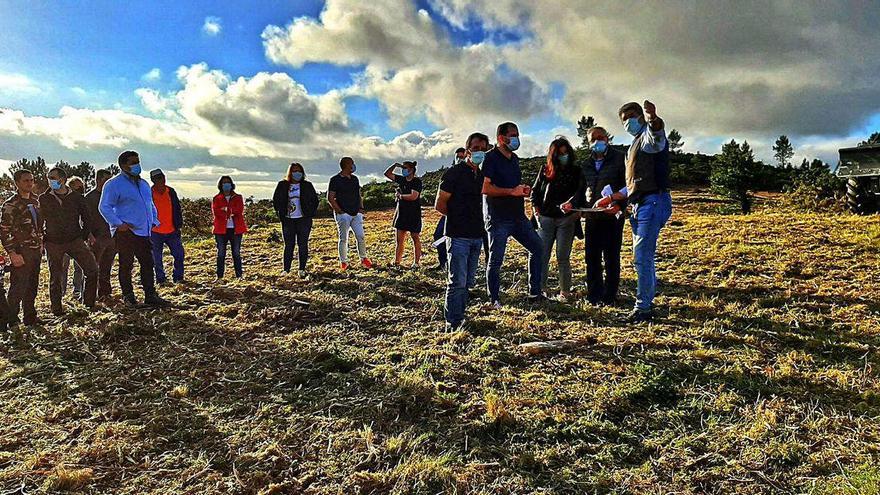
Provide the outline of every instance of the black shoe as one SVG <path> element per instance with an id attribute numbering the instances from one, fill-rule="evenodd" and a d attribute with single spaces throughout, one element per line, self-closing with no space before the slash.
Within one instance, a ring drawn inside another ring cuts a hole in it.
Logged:
<path id="1" fill-rule="evenodd" d="M 123 297 L 123 301 L 125 306 L 131 308 L 135 308 L 139 306 L 139 305 L 138 301 L 134 295 L 124 295 Z"/>
<path id="2" fill-rule="evenodd" d="M 25 319 L 23 323 L 26 326 L 41 326 L 45 325 L 46 321 L 39 318 L 35 318 L 33 319 Z"/>
<path id="3" fill-rule="evenodd" d="M 463 321 L 455 324 L 447 322 L 445 325 L 445 331 L 448 332 L 456 332 L 463 329 L 465 323 Z"/>
<path id="4" fill-rule="evenodd" d="M 65 311 L 61 308 L 53 308 L 52 307 L 51 312 L 55 317 L 60 317 L 65 315 Z"/>
<path id="5" fill-rule="evenodd" d="M 544 303 L 550 300 L 545 296 L 546 295 L 540 294 L 538 295 L 529 295 L 528 298 L 528 302 L 531 304 L 535 304 Z"/>
<path id="6" fill-rule="evenodd" d="M 607 306 L 612 307 L 617 306 L 618 301 L 616 297 L 612 297 L 614 298 L 602 298 L 601 303 Z"/>
<path id="7" fill-rule="evenodd" d="M 158 294 L 152 293 L 154 294 L 148 294 L 145 298 L 145 304 L 158 307 L 163 307 L 170 306 L 170 302 L 162 298 Z"/>
<path id="8" fill-rule="evenodd" d="M 634 324 L 653 321 L 654 316 L 652 311 L 647 311 L 633 310 L 628 317 L 628 322 Z"/>

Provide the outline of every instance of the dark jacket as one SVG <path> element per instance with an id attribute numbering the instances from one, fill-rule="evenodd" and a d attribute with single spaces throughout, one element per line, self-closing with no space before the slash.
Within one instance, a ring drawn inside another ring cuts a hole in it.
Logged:
<path id="1" fill-rule="evenodd" d="M 561 205 L 576 198 L 579 192 L 583 190 L 583 177 L 580 169 L 574 163 L 567 166 L 556 165 L 556 172 L 553 180 L 548 180 L 545 174 L 545 167 L 542 168 L 535 181 L 531 194 L 532 204 L 542 216 L 556 218 L 566 216 L 560 208 Z"/>
<path id="2" fill-rule="evenodd" d="M 312 183 L 303 179 L 300 183 L 301 188 L 300 207 L 301 205 L 303 217 L 310 218 L 316 215 L 319 204 L 319 197 Z M 286 180 L 280 180 L 277 185 L 273 195 L 273 206 L 280 220 L 288 217 L 289 195 L 289 188 L 291 183 Z"/>
<path id="3" fill-rule="evenodd" d="M 4 249 L 8 252 L 15 252 L 20 254 L 22 249 L 26 248 L 33 249 L 40 249 L 43 244 L 43 222 L 38 199 L 34 193 L 26 200 L 17 193 L 4 202 L 0 211 L 0 240 Z"/>
<path id="4" fill-rule="evenodd" d="M 60 196 L 54 195 L 51 189 L 39 196 L 40 210 L 45 226 L 44 241 L 56 244 L 68 243 L 77 239 L 86 240 L 89 234 L 90 215 L 83 195 L 70 189 L 66 195 Z"/>
<path id="5" fill-rule="evenodd" d="M 87 227 L 90 233 L 97 238 L 110 238 L 111 234 L 109 226 L 103 216 L 99 213 L 98 206 L 100 202 L 101 194 L 101 190 L 95 188 L 85 195 L 85 199 L 89 213 L 89 221 Z"/>
<path id="6" fill-rule="evenodd" d="M 602 167 L 597 171 L 595 167 L 595 161 L 592 154 L 582 163 L 582 172 L 584 180 L 584 190 L 578 195 L 584 207 L 592 207 L 602 196 L 602 190 L 609 184 L 613 192 L 618 192 L 626 186 L 626 174 L 625 155 L 616 149 L 609 146 L 606 152 Z M 625 201 L 620 206 L 625 207 Z"/>
<path id="7" fill-rule="evenodd" d="M 174 227 L 177 232 L 180 232 L 183 226 L 183 219 L 182 210 L 179 198 L 174 188 L 167 186 L 169 190 L 170 199 L 171 199 L 173 222 Z"/>

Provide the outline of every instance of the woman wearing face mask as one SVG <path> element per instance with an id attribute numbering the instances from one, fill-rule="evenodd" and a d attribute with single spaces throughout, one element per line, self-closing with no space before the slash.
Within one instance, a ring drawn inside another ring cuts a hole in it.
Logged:
<path id="1" fill-rule="evenodd" d="M 559 274 L 560 296 L 566 299 L 571 298 L 571 270 L 570 257 L 573 241 L 580 217 L 570 211 L 562 211 L 562 205 L 571 202 L 582 188 L 583 182 L 581 171 L 576 165 L 576 158 L 574 149 L 566 138 L 559 136 L 549 146 L 546 163 L 537 177 L 531 192 L 531 199 L 538 221 L 538 232 L 543 244 L 542 292 L 546 290 L 551 249 L 555 243 Z"/>
<path id="2" fill-rule="evenodd" d="M 292 263 L 294 248 L 298 247 L 299 274 L 300 278 L 307 278 L 306 266 L 308 255 L 308 246 L 313 220 L 318 208 L 319 202 L 317 193 L 312 183 L 306 180 L 303 166 L 298 163 L 291 163 L 287 171 L 286 177 L 277 184 L 273 197 L 273 206 L 281 222 L 284 243 L 283 258 L 283 273 L 289 273 Z"/>
<path id="3" fill-rule="evenodd" d="M 213 198 L 212 207 L 214 227 L 213 231 L 217 247 L 216 274 L 218 279 L 223 279 L 225 269 L 226 246 L 230 243 L 232 250 L 232 255 L 236 278 L 241 278 L 243 274 L 241 255 L 241 242 L 243 234 L 247 231 L 244 215 L 244 205 L 243 196 L 234 192 L 235 186 L 230 176 L 222 176 L 218 182 L 219 193 Z"/>
<path id="4" fill-rule="evenodd" d="M 394 266 L 400 266 L 402 260 L 405 244 L 406 234 L 409 233 L 412 239 L 414 247 L 414 258 L 413 267 L 419 267 L 422 251 L 420 237 L 422 225 L 420 195 L 422 191 L 422 181 L 416 175 L 417 161 L 405 161 L 402 165 L 398 163 L 392 164 L 383 174 L 397 185 L 396 197 L 397 203 L 393 224 L 396 230 L 396 246 Z M 397 175 L 393 172 L 399 166 L 402 174 Z"/>

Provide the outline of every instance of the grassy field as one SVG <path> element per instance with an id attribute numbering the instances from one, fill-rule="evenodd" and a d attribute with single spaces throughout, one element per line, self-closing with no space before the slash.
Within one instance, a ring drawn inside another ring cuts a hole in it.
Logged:
<path id="1" fill-rule="evenodd" d="M 389 212 L 367 215 L 368 245 L 378 270 L 336 271 L 335 232 L 330 220 L 320 219 L 313 235 L 312 279 L 306 283 L 280 273 L 280 235 L 275 226 L 256 229 L 244 239 L 245 279 L 213 281 L 213 240 L 194 240 L 187 245 L 189 283 L 160 290 L 176 307 L 162 311 L 104 310 L 90 314 L 80 308 L 40 329 L 28 329 L 0 348 L 0 488 L 17 493 L 266 493 L 352 494 L 361 493 L 880 493 L 880 358 L 880 218 L 794 213 L 775 200 L 763 201 L 749 217 L 718 215 L 719 203 L 699 193 L 677 193 L 676 211 L 659 248 L 660 314 L 653 326 L 623 324 L 635 291 L 630 254 L 624 253 L 623 305 L 599 309 L 581 303 L 530 308 L 525 302 L 525 257 L 517 246 L 507 261 L 503 287 L 508 305 L 500 312 L 491 311 L 482 295 L 468 312 L 474 323 L 469 332 L 444 333 L 442 315 L 443 277 L 436 272 L 386 269 L 392 254 Z M 528 356 L 518 348 L 522 342 L 572 338 L 580 344 L 562 352 Z M 577 283 L 583 285 L 583 243 L 577 242 L 574 257 Z M 44 282 L 39 307 L 49 310 Z M 433 228 L 435 215 L 426 213 L 426 231 Z M 430 249 L 425 265 L 436 262 Z"/>

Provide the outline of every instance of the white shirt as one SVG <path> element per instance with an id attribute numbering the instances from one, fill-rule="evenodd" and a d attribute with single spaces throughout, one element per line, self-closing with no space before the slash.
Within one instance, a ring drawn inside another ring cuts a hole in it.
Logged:
<path id="1" fill-rule="evenodd" d="M 232 228 L 234 229 L 235 226 L 233 218 L 229 215 L 226 225 L 227 229 Z M 228 204 L 230 200 L 231 196 L 224 196 Z"/>
<path id="2" fill-rule="evenodd" d="M 290 185 L 289 192 L 288 218 L 302 218 L 303 216 L 301 208 L 301 185 L 294 183 Z"/>

